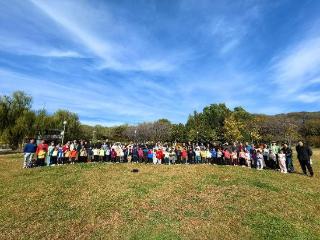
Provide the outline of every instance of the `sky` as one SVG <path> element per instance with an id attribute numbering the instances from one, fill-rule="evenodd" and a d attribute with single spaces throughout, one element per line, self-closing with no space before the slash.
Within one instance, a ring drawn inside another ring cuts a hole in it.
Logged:
<path id="1" fill-rule="evenodd" d="M 195 110 L 200 111 L 207 105 L 215 103 L 224 103 L 231 108 L 241 106 L 251 113 L 273 114 L 296 111 L 320 111 L 320 0 L 281 0 L 275 1 L 265 0 L 226 0 L 222 1 L 208 0 L 62 0 L 0 0 L 0 95 L 7 95 L 21 89 L 33 97 L 33 109 L 45 108 L 50 114 L 59 109 L 65 109 L 78 113 L 82 123 L 93 125 L 98 124 L 110 126 L 126 123 L 133 124 L 165 118 L 175 123 L 187 121 L 188 115 Z"/>

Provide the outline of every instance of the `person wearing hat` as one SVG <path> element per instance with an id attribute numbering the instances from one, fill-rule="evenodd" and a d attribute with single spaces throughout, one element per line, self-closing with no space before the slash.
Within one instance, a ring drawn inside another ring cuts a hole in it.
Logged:
<path id="1" fill-rule="evenodd" d="M 310 162 L 310 158 L 312 155 L 312 151 L 310 147 L 305 145 L 302 141 L 299 141 L 298 145 L 296 146 L 297 156 L 303 172 L 306 176 L 307 174 L 307 168 L 309 172 L 311 177 L 313 177 L 314 173 Z"/>

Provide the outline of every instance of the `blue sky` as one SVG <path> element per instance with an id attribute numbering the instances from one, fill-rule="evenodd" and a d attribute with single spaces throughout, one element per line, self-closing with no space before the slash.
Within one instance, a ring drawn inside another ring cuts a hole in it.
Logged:
<path id="1" fill-rule="evenodd" d="M 320 111 L 320 1 L 316 0 L 243 1 L 185 0 L 120 0 L 110 1 L 58 0 L 54 1 L 44 0 L 0 0 L 0 95 L 9 94 L 16 90 L 23 90 L 32 95 L 34 99 L 33 105 L 34 109 L 46 108 L 50 113 L 62 108 L 79 113 L 82 123 L 93 124 L 114 125 L 124 123 L 134 124 L 166 117 L 173 122 L 186 122 L 188 115 L 195 110 L 201 111 L 204 106 L 213 103 L 225 102 L 229 107 L 242 106 L 250 112 L 272 114 L 294 111 Z"/>

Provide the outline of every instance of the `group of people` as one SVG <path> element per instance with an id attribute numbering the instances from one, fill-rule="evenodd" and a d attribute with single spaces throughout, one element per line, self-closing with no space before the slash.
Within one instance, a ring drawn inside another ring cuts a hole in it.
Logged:
<path id="1" fill-rule="evenodd" d="M 142 144 L 133 144 L 123 145 L 119 143 L 112 144 L 108 143 L 92 144 L 82 140 L 78 141 L 70 141 L 65 144 L 56 144 L 52 142 L 48 145 L 43 139 L 37 146 L 33 138 L 29 143 L 24 146 L 24 168 L 39 166 L 52 166 L 64 164 L 73 164 L 79 162 L 100 162 L 121 163 L 130 162 L 134 163 L 171 164 L 200 164 L 227 165 L 240 166 L 254 168 L 261 170 L 265 168 L 279 170 L 283 173 L 290 173 L 295 171 L 293 164 L 292 149 L 286 144 L 279 145 L 274 141 L 270 146 L 263 144 L 257 145 L 245 143 L 245 144 L 235 142 L 231 145 L 227 144 L 220 145 L 216 144 L 199 145 L 182 143 L 181 145 L 175 144 L 162 144 L 158 143 L 154 145 Z M 312 149 L 300 142 L 296 145 L 297 156 L 303 172 L 305 174 L 309 171 L 310 176 L 314 175 L 311 163 Z"/>

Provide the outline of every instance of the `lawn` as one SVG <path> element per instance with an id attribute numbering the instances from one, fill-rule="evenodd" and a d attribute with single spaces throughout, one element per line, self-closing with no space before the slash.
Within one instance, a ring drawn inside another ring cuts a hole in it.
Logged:
<path id="1" fill-rule="evenodd" d="M 157 166 L 138 164 L 81 164 L 31 169 L 22 169 L 22 155 L 12 155 L 0 156 L 0 239 L 161 239 L 320 239 L 320 184 L 319 171 L 320 165 L 316 160 L 320 159 L 320 150 L 316 150 L 314 158 L 315 177 L 311 178 L 298 174 L 283 174 L 273 171 L 259 171 L 240 167 L 226 166 L 196 165 Z M 132 173 L 131 168 L 140 168 L 140 173 Z M 296 158 L 295 167 L 300 171 Z"/>

